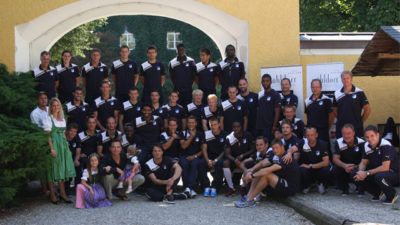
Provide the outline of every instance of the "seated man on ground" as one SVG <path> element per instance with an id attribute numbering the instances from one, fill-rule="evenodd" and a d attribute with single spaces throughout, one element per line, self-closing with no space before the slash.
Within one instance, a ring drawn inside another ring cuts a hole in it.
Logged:
<path id="1" fill-rule="evenodd" d="M 287 163 L 284 162 L 283 157 L 285 154 L 285 150 L 283 144 L 280 140 L 274 140 L 271 144 L 273 152 L 268 160 L 271 165 L 267 167 L 254 172 L 247 173 L 244 179 L 247 183 L 251 183 L 250 189 L 247 195 L 242 197 L 239 201 L 234 202 L 235 206 L 239 208 L 251 207 L 255 206 L 254 198 L 258 195 L 266 188 L 268 193 L 269 193 L 273 196 L 282 197 L 286 197 L 294 195 L 298 190 L 300 182 L 300 175 L 299 168 L 295 159 Z"/>

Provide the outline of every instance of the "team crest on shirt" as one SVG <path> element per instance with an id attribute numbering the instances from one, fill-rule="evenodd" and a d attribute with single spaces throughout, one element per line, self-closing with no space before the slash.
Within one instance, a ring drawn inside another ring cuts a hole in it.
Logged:
<path id="1" fill-rule="evenodd" d="M 74 69 L 71 69 L 71 72 L 74 73 Z"/>
<path id="2" fill-rule="evenodd" d="M 189 67 L 189 63 L 186 63 L 186 67 Z"/>
<path id="3" fill-rule="evenodd" d="M 165 164 L 163 167 L 164 171 L 165 170 L 167 169 Z"/>
<path id="4" fill-rule="evenodd" d="M 84 107 L 83 106 L 82 111 L 86 111 L 86 108 Z"/>
<path id="5" fill-rule="evenodd" d="M 319 104 L 321 107 L 323 105 L 323 101 L 319 101 L 318 105 Z"/>
<path id="6" fill-rule="evenodd" d="M 252 103 L 254 101 L 253 98 L 249 98 L 249 102 Z"/>
<path id="7" fill-rule="evenodd" d="M 295 130 L 299 129 L 298 128 L 296 124 L 293 128 Z"/>
<path id="8" fill-rule="evenodd" d="M 357 97 L 356 93 L 355 95 L 354 93 L 352 96 L 353 99 L 356 99 Z"/>
<path id="9" fill-rule="evenodd" d="M 290 101 L 290 97 L 285 100 L 289 103 Z"/>
<path id="10" fill-rule="evenodd" d="M 138 111 L 142 110 L 141 109 L 140 106 L 136 107 L 137 112 Z"/>
<path id="11" fill-rule="evenodd" d="M 155 126 L 157 125 L 157 121 L 155 119 L 153 122 L 154 127 Z"/>
<path id="12" fill-rule="evenodd" d="M 102 68 L 100 68 L 100 72 L 103 72 L 105 70 Z"/>
<path id="13" fill-rule="evenodd" d="M 195 142 L 199 142 L 199 138 L 197 137 L 196 136 Z"/>
<path id="14" fill-rule="evenodd" d="M 132 68 L 132 64 L 129 64 L 129 68 Z"/>
<path id="15" fill-rule="evenodd" d="M 234 65 L 237 67 L 235 68 L 239 68 L 239 64 Z"/>
<path id="16" fill-rule="evenodd" d="M 113 100 L 110 104 L 112 107 L 114 104 Z"/>
<path id="17" fill-rule="evenodd" d="M 224 138 L 222 136 L 220 139 L 221 144 L 223 141 L 224 143 Z"/>
<path id="18" fill-rule="evenodd" d="M 270 95 L 268 98 L 267 96 L 267 101 L 270 101 L 271 99 Z"/>
<path id="19" fill-rule="evenodd" d="M 163 109 L 159 109 L 159 113 L 163 113 Z"/>
<path id="20" fill-rule="evenodd" d="M 359 147 L 357 145 L 354 150 L 356 152 L 360 151 L 359 150 Z"/>
<path id="21" fill-rule="evenodd" d="M 316 151 L 316 156 L 319 156 L 320 155 L 320 151 Z"/>
<path id="22" fill-rule="evenodd" d="M 53 72 L 50 72 L 50 75 L 53 76 Z"/>
<path id="23" fill-rule="evenodd" d="M 175 109 L 175 113 L 178 114 L 179 113 L 179 109 Z"/>
<path id="24" fill-rule="evenodd" d="M 243 144 L 246 144 L 247 143 L 247 139 L 245 139 L 247 138 L 243 139 Z"/>
<path id="25" fill-rule="evenodd" d="M 209 71 L 212 72 L 214 71 L 213 68 L 210 68 Z"/>
<path id="26" fill-rule="evenodd" d="M 241 105 L 237 106 L 237 110 L 241 110 L 241 106 L 239 106 Z"/>
<path id="27" fill-rule="evenodd" d="M 72 146 L 74 149 L 76 147 L 76 143 L 73 143 Z"/>
<path id="28" fill-rule="evenodd" d="M 158 65 L 157 68 L 158 72 L 160 69 L 160 67 Z"/>

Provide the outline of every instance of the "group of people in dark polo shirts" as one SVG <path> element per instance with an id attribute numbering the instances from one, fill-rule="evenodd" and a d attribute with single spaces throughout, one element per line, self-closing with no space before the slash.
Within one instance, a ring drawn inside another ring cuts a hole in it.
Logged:
<path id="1" fill-rule="evenodd" d="M 147 50 L 147 61 L 139 64 L 129 59 L 130 49 L 126 46 L 120 47 L 120 59 L 113 61 L 110 70 L 101 60 L 101 50 L 93 49 L 90 61 L 81 68 L 71 63 L 72 54 L 69 50 L 62 53 L 62 62 L 55 67 L 50 66 L 50 53 L 42 52 L 41 63 L 33 72 L 38 92 L 47 94 L 48 99 L 58 97 L 64 106 L 67 117 L 67 132 L 72 129 L 76 130 L 74 137 L 67 137 L 76 167 L 76 179 L 71 183 L 79 183 L 85 168 L 89 165 L 87 157 L 95 153 L 99 159 L 103 176 L 115 174 L 113 179 L 102 179 L 109 200 L 115 194 L 123 199 L 127 197 L 119 191 L 129 184 L 114 171 L 123 171 L 134 151 L 135 173 L 146 179 L 132 179 L 128 193 L 135 191 L 146 194 L 150 200 L 174 203 L 174 199 L 194 198 L 199 190 L 207 197 L 215 197 L 224 190 L 226 197 L 240 193 L 240 199 L 234 202 L 236 207 L 252 207 L 265 195 L 285 197 L 301 192 L 307 193 L 315 188 L 322 195 L 328 186 L 336 187 L 345 195 L 350 194 L 349 183 L 355 183 L 357 194 L 361 196 L 366 192 L 372 194 L 372 200 L 392 204 L 399 198 L 393 186 L 399 185 L 399 169 L 397 153 L 389 141 L 382 138 L 375 126 L 362 127 L 372 110 L 364 91 L 353 85 L 351 72 L 345 70 L 341 75 L 343 87 L 334 93 L 333 99 L 322 93 L 322 82 L 317 79 L 311 81 L 312 95 L 301 103 L 291 89 L 290 79 L 281 79 L 281 93 L 271 88 L 272 79 L 268 73 L 261 76 L 262 90 L 258 93 L 251 92 L 246 78 L 245 65 L 236 57 L 234 45 L 226 45 L 226 58 L 218 63 L 212 62 L 210 49 L 200 49 L 200 62 L 196 63 L 193 58 L 187 56 L 184 44 L 178 44 L 177 55 L 166 66 L 157 60 L 157 48 L 151 45 Z M 47 106 L 43 95 L 39 95 L 37 108 L 31 113 L 32 120 L 39 125 Z M 163 96 L 162 89 L 167 78 L 167 69 L 175 89 L 167 96 Z M 305 104 L 306 124 L 296 114 L 298 104 Z M 336 142 L 331 146 L 330 129 L 332 125 L 336 127 Z M 216 86 L 221 84 L 221 97 L 216 96 Z M 140 81 L 143 85 L 142 93 L 136 87 Z M 113 161 L 118 153 L 124 160 Z M 182 178 L 183 188 L 177 185 Z M 199 88 L 193 89 L 194 83 Z M 211 182 L 208 173 L 213 177 Z"/>

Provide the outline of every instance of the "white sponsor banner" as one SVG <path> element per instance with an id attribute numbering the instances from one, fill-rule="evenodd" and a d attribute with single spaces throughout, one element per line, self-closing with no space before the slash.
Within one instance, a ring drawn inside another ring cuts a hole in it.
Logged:
<path id="1" fill-rule="evenodd" d="M 333 96 L 333 92 L 341 88 L 342 87 L 341 78 L 340 76 L 344 69 L 344 64 L 341 62 L 337 62 L 335 63 L 312 64 L 308 64 L 306 68 L 306 84 L 307 98 L 312 94 L 311 87 L 311 81 L 314 79 L 320 79 L 322 83 L 323 87 L 322 88 L 322 92 L 332 98 Z"/>
<path id="2" fill-rule="evenodd" d="M 261 76 L 264 74 L 269 74 L 272 78 L 272 83 L 271 87 L 277 91 L 281 93 L 281 87 L 280 83 L 283 78 L 288 78 L 291 82 L 291 89 L 298 98 L 298 106 L 296 114 L 297 117 L 303 119 L 304 115 L 304 103 L 303 92 L 302 69 L 302 65 L 295 65 L 293 66 L 271 67 L 265 67 L 261 68 Z M 262 85 L 260 89 L 262 91 Z"/>

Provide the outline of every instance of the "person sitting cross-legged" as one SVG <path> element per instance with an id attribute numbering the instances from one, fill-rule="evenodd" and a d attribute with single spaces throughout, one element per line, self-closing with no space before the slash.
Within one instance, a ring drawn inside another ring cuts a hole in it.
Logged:
<path id="1" fill-rule="evenodd" d="M 300 184 L 300 171 L 296 161 L 295 160 L 285 163 L 283 157 L 285 154 L 285 150 L 282 142 L 276 139 L 271 143 L 272 149 L 274 154 L 269 158 L 269 166 L 253 172 L 247 173 L 244 179 L 247 183 L 251 183 L 250 189 L 247 195 L 243 196 L 239 201 L 234 202 L 234 205 L 239 208 L 251 207 L 255 206 L 254 198 L 262 192 L 266 187 L 268 192 L 273 196 L 282 197 L 286 197 L 294 195 L 298 191 Z"/>

